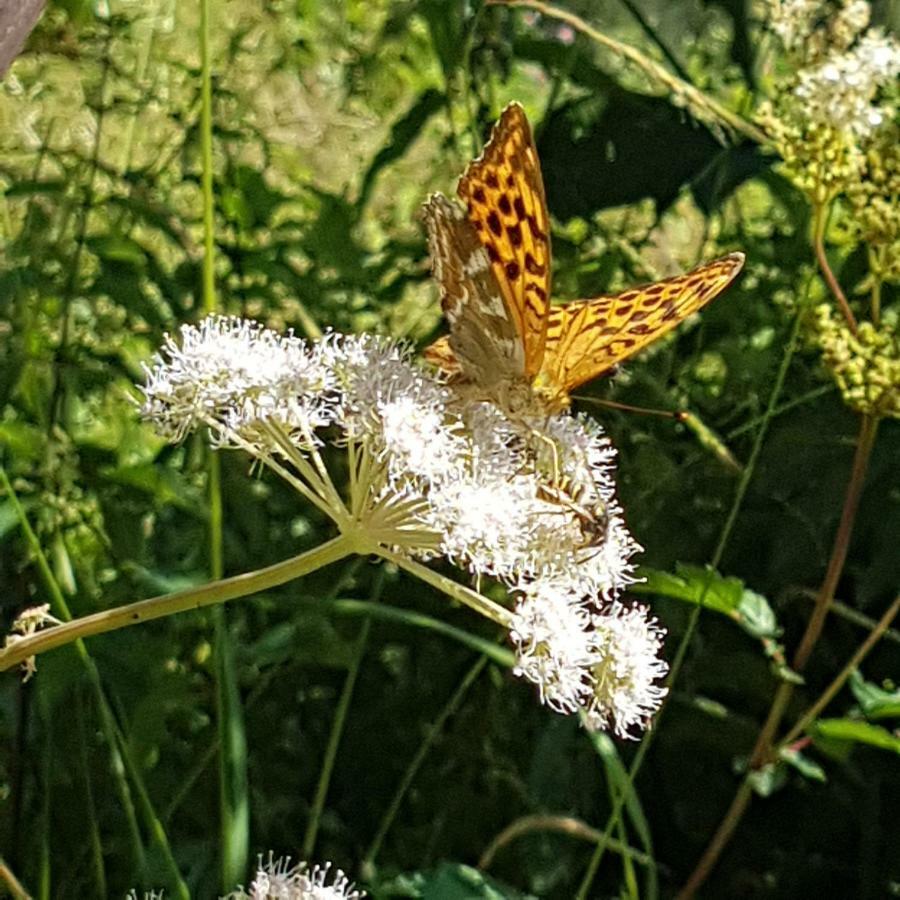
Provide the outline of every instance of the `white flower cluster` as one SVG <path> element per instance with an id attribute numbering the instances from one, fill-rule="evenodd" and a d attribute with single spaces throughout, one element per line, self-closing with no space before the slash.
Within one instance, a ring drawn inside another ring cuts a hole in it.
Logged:
<path id="1" fill-rule="evenodd" d="M 889 106 L 874 102 L 880 88 L 895 81 L 900 74 L 900 45 L 893 38 L 873 29 L 868 32 L 849 49 L 831 53 L 820 64 L 799 72 L 794 94 L 803 104 L 809 119 L 814 122 L 842 127 L 858 137 L 865 138 L 893 116 L 893 111 Z"/>
<path id="2" fill-rule="evenodd" d="M 476 575 L 496 578 L 519 597 L 510 634 L 518 655 L 517 672 L 536 683 L 546 704 L 563 712 L 581 711 L 593 727 L 612 727 L 622 736 L 649 718 L 665 692 L 654 683 L 667 669 L 658 657 L 662 632 L 642 607 L 622 607 L 617 598 L 633 579 L 631 557 L 639 548 L 629 533 L 614 495 L 613 449 L 594 421 L 567 415 L 518 417 L 441 381 L 415 361 L 407 348 L 382 338 L 330 334 L 313 345 L 240 319 L 217 317 L 182 329 L 179 342 L 169 339 L 147 373 L 143 414 L 174 440 L 201 424 L 210 428 L 218 445 L 243 447 L 268 464 L 332 517 L 342 531 L 352 528 L 372 542 L 365 552 L 388 551 L 422 559 L 444 556 Z M 326 442 L 346 450 L 349 478 L 346 501 L 333 484 L 322 448 Z"/>
<path id="3" fill-rule="evenodd" d="M 330 863 L 310 869 L 308 865 L 302 862 L 294 866 L 290 866 L 290 858 L 274 860 L 271 854 L 265 867 L 260 859 L 256 876 L 248 891 L 242 889 L 232 893 L 224 900 L 361 900 L 367 895 L 355 887 L 341 870 L 337 869 L 332 873 Z"/>
<path id="4" fill-rule="evenodd" d="M 819 0 L 770 0 L 768 23 L 771 30 L 777 34 L 796 66 L 793 76 L 792 94 L 804 119 L 810 123 L 844 131 L 856 138 L 866 138 L 894 116 L 894 108 L 888 100 L 878 97 L 882 89 L 895 83 L 900 72 L 900 44 L 891 36 L 876 28 L 867 29 L 872 11 L 867 0 L 845 0 L 837 10 Z"/>
<path id="5" fill-rule="evenodd" d="M 821 4 L 819 0 L 770 0 L 768 12 L 768 23 L 770 28 L 779 38 L 787 50 L 791 51 L 797 49 L 809 36 L 811 23 Z"/>

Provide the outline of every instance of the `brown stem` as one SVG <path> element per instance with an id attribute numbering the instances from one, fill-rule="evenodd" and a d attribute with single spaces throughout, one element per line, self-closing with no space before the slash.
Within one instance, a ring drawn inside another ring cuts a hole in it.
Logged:
<path id="1" fill-rule="evenodd" d="M 795 672 L 803 669 L 821 633 L 847 554 L 853 527 L 877 430 L 877 419 L 863 415 L 860 422 L 860 429 L 852 469 L 846 492 L 840 521 L 824 579 L 816 599 L 816 603 L 802 639 L 794 658 Z M 689 900 L 705 882 L 744 815 L 752 796 L 752 789 L 749 779 L 744 777 L 726 813 L 694 870 L 677 896 L 677 900 Z M 757 738 L 750 758 L 749 771 L 754 771 L 769 761 L 774 738 L 793 693 L 794 684 L 783 681 L 778 687 L 769 712 Z"/>
<path id="2" fill-rule="evenodd" d="M 830 266 L 824 246 L 824 240 L 827 212 L 827 205 L 820 203 L 815 205 L 814 219 L 813 244 L 816 257 L 824 278 L 830 290 L 834 296 L 849 327 L 854 335 L 858 332 L 858 324 L 847 299 Z"/>
<path id="3" fill-rule="evenodd" d="M 523 816 L 514 821 L 496 837 L 485 851 L 477 864 L 479 869 L 483 871 L 490 867 L 498 852 L 513 841 L 527 834 L 538 832 L 554 832 L 571 836 L 594 844 L 602 838 L 601 832 L 578 819 L 570 816 L 543 814 Z M 656 868 L 656 864 L 651 856 L 610 837 L 607 842 L 610 849 L 632 859 L 640 865 Z"/>
<path id="4" fill-rule="evenodd" d="M 789 745 L 803 733 L 809 725 L 830 702 L 855 670 L 859 667 L 863 660 L 888 629 L 891 623 L 900 611 L 900 596 L 898 596 L 885 613 L 839 674 L 807 711 L 800 718 L 781 741 L 782 746 Z"/>
<path id="5" fill-rule="evenodd" d="M 752 788 L 748 779 L 743 779 L 726 814 L 695 869 L 686 883 L 676 896 L 676 900 L 689 900 L 706 879 L 742 818 L 752 796 Z"/>
<path id="6" fill-rule="evenodd" d="M 825 577 L 816 600 L 813 612 L 794 658 L 793 667 L 798 672 L 804 669 L 813 648 L 819 637 L 832 601 L 847 555 L 851 535 L 877 430 L 878 419 L 870 416 L 863 416 L 860 423 L 860 430 L 849 483 L 846 491 L 842 513 Z"/>

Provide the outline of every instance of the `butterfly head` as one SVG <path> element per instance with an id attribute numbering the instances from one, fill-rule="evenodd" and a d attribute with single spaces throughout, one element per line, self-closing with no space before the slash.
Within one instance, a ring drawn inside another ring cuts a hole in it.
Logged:
<path id="1" fill-rule="evenodd" d="M 543 411 L 552 414 L 568 411 L 571 405 L 571 399 L 564 386 L 560 384 L 547 372 L 541 372 L 532 380 L 531 390 L 534 397 Z"/>

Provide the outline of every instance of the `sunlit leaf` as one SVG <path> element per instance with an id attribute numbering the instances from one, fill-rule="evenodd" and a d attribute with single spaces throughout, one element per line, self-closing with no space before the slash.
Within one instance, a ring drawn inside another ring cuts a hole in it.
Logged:
<path id="1" fill-rule="evenodd" d="M 900 716 L 900 689 L 888 690 L 865 680 L 860 672 L 856 670 L 850 675 L 849 686 L 861 709 L 866 718 L 872 719 L 891 718 Z"/>
<path id="2" fill-rule="evenodd" d="M 842 718 L 816 720 L 812 730 L 816 737 L 822 737 L 832 741 L 859 743 L 886 750 L 900 753 L 900 737 L 883 727 L 870 723 L 852 719 Z"/>

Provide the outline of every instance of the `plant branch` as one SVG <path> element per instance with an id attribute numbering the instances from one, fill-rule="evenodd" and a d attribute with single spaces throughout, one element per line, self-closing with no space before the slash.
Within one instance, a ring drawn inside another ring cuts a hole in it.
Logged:
<path id="1" fill-rule="evenodd" d="M 846 492 L 840 521 L 825 576 L 814 606 L 813 612 L 793 661 L 793 669 L 799 673 L 804 669 L 810 654 L 819 637 L 836 590 L 849 548 L 849 544 L 871 454 L 877 433 L 878 420 L 870 416 L 862 416 L 860 424 L 860 429 L 850 477 Z"/>
<path id="2" fill-rule="evenodd" d="M 188 610 L 201 608 L 263 591 L 307 574 L 358 551 L 357 541 L 351 536 L 340 535 L 317 547 L 289 559 L 259 570 L 208 583 L 202 586 L 143 600 L 83 617 L 44 630 L 16 641 L 0 650 L 0 672 L 8 670 L 31 656 L 57 648 L 78 639 L 93 636 Z"/>
<path id="3" fill-rule="evenodd" d="M 820 635 L 846 559 L 853 527 L 877 430 L 877 419 L 862 416 L 855 455 L 838 528 L 823 582 L 817 596 L 815 606 L 793 661 L 793 669 L 799 673 L 803 670 Z M 678 900 L 686 900 L 694 895 L 707 879 L 744 815 L 752 796 L 752 788 L 748 777 L 744 777 L 730 806 L 691 875 L 677 896 Z M 776 733 L 793 694 L 794 686 L 791 682 L 780 682 L 769 712 L 756 740 L 749 762 L 749 772 L 756 770 L 769 761 Z"/>
<path id="4" fill-rule="evenodd" d="M 601 833 L 581 820 L 571 816 L 555 815 L 528 815 L 515 820 L 500 833 L 491 843 L 478 861 L 478 869 L 483 870 L 489 868 L 498 852 L 513 841 L 527 834 L 550 832 L 563 834 L 596 844 L 601 837 Z M 658 868 L 656 861 L 649 855 L 611 837 L 608 842 L 610 849 L 644 866 L 651 868 Z"/>
<path id="5" fill-rule="evenodd" d="M 898 596 L 885 613 L 839 674 L 807 711 L 800 718 L 782 740 L 779 746 L 787 746 L 799 737 L 819 714 L 830 702 L 884 634 L 900 610 L 900 596 Z"/>
<path id="6" fill-rule="evenodd" d="M 574 14 L 539 0 L 486 0 L 486 5 L 507 6 L 513 8 L 532 9 L 542 14 L 565 22 L 597 43 L 632 63 L 653 81 L 661 84 L 699 119 L 716 127 L 724 127 L 733 132 L 738 132 L 759 144 L 767 144 L 770 140 L 761 130 L 684 80 L 674 75 L 661 65 L 631 46 L 618 41 L 599 31 Z"/>
<path id="7" fill-rule="evenodd" d="M 824 238 L 827 219 L 827 206 L 822 203 L 817 203 L 814 208 L 813 246 L 817 261 L 824 278 L 840 309 L 849 327 L 854 335 L 858 332 L 858 324 L 847 299 L 830 266 L 824 246 Z"/>
<path id="8" fill-rule="evenodd" d="M 423 581 L 443 592 L 504 628 L 509 629 L 513 621 L 513 612 L 494 602 L 475 591 L 411 559 L 380 546 L 372 550 L 374 552 Z"/>

